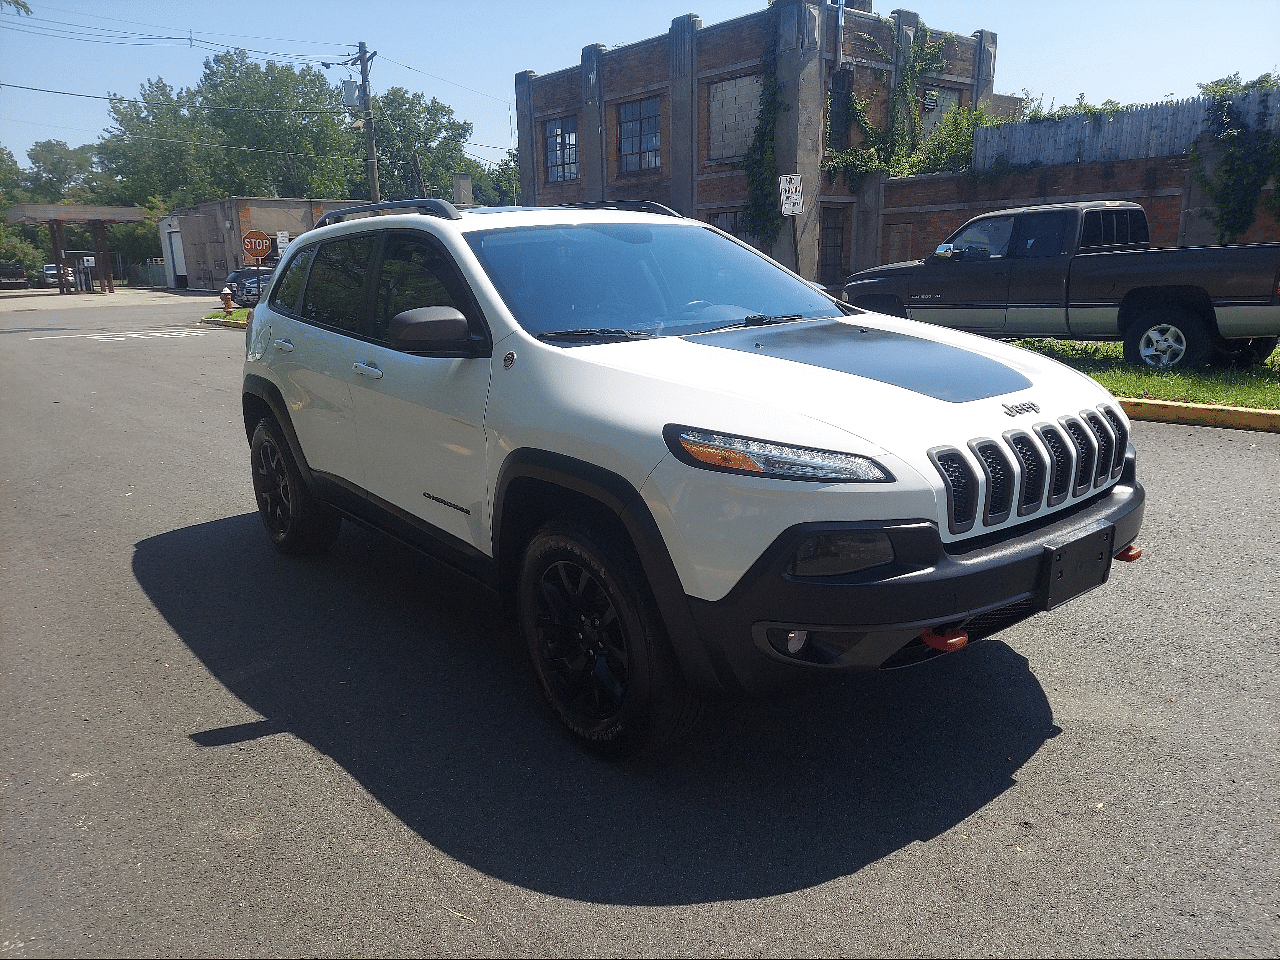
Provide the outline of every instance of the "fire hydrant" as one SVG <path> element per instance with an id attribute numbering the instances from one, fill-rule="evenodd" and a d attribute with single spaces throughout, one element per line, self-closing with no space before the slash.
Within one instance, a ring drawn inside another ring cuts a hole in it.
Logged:
<path id="1" fill-rule="evenodd" d="M 224 286 L 220 294 L 226 316 L 230 317 L 233 312 L 232 295 L 229 287 Z"/>

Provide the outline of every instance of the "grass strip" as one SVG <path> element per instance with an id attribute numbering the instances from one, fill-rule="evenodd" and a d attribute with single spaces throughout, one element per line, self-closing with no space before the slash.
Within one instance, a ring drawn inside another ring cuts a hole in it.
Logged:
<path id="1" fill-rule="evenodd" d="M 1053 358 L 1089 375 L 1118 397 L 1182 402 L 1257 409 L 1280 409 L 1280 349 L 1273 353 L 1266 363 L 1242 369 L 1211 367 L 1195 370 L 1144 370 L 1124 363 L 1121 344 L 1042 339 L 1024 339 L 1016 341 L 1017 345 Z"/>

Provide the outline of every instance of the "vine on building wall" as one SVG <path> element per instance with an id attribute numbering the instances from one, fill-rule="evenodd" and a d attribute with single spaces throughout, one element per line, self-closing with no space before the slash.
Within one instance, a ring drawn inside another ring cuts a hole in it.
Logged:
<path id="1" fill-rule="evenodd" d="M 1280 139 L 1264 126 L 1269 113 L 1271 96 L 1280 94 L 1280 79 L 1267 72 L 1249 83 L 1241 83 L 1238 74 L 1207 84 L 1199 84 L 1202 95 L 1209 98 L 1209 128 L 1218 148 L 1218 159 L 1215 169 L 1209 171 L 1203 153 L 1197 144 L 1191 147 L 1190 158 L 1197 180 L 1215 206 L 1213 218 L 1220 243 L 1234 243 L 1253 224 L 1260 194 L 1270 178 L 1276 177 L 1278 187 L 1263 203 L 1268 212 L 1280 219 Z M 1261 101 L 1255 124 L 1250 124 L 1233 102 L 1243 93 L 1255 93 Z"/>
<path id="2" fill-rule="evenodd" d="M 936 40 L 922 21 L 905 51 L 895 35 L 894 40 L 896 58 L 889 55 L 874 37 L 864 33 L 858 37 L 886 62 L 902 61 L 901 79 L 890 95 L 884 129 L 878 129 L 870 122 L 866 111 L 869 101 L 859 98 L 851 91 L 848 95 L 848 119 L 862 136 L 862 144 L 843 150 L 828 150 L 823 165 L 832 181 L 841 174 L 850 189 L 855 191 L 868 173 L 881 170 L 892 176 L 901 176 L 916 172 L 914 159 L 921 147 L 919 128 L 923 96 L 923 76 L 927 73 L 940 71 L 947 65 L 941 53 L 950 33 Z M 880 71 L 882 79 L 886 79 L 884 71 Z M 833 112 L 828 111 L 828 123 Z"/>
<path id="3" fill-rule="evenodd" d="M 762 57 L 762 83 L 759 112 L 752 140 L 740 165 L 747 175 L 747 200 L 743 215 L 742 227 L 747 233 L 755 237 L 765 251 L 770 251 L 781 231 L 783 222 L 778 193 L 778 168 L 776 159 L 775 138 L 778 117 L 783 110 L 776 72 L 777 56 L 777 15 L 773 14 L 767 28 L 770 39 Z"/>

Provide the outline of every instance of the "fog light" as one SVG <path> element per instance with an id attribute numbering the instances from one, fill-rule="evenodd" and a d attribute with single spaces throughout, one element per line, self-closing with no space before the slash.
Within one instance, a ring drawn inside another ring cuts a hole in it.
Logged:
<path id="1" fill-rule="evenodd" d="M 794 655 L 798 654 L 803 648 L 807 640 L 808 632 L 803 630 L 794 630 L 788 632 L 786 636 L 786 649 L 789 654 Z"/>
<path id="2" fill-rule="evenodd" d="M 799 577 L 830 577 L 850 574 L 892 562 L 895 556 L 891 541 L 882 530 L 852 530 L 838 532 L 817 534 L 808 538 L 797 548 L 788 570 L 791 575 Z"/>

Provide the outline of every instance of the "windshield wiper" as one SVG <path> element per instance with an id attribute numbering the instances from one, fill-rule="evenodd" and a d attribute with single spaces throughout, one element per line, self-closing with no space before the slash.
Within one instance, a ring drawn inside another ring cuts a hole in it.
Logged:
<path id="1" fill-rule="evenodd" d="M 806 319 L 801 315 L 788 315 L 768 316 L 761 314 L 755 314 L 745 317 L 740 321 L 712 328 L 700 333 L 711 333 L 727 330 L 768 325 L 796 321 Z"/>
<path id="2" fill-rule="evenodd" d="M 604 339 L 642 339 L 651 338 L 655 335 L 649 332 L 630 330 L 622 328 L 582 328 L 543 332 L 537 335 L 537 339 L 545 341 L 566 341 Z"/>

